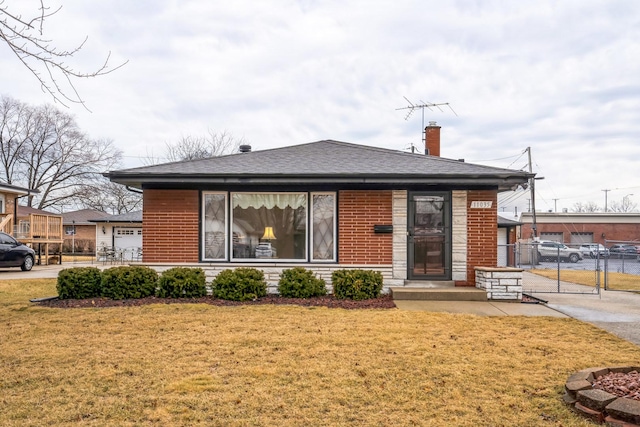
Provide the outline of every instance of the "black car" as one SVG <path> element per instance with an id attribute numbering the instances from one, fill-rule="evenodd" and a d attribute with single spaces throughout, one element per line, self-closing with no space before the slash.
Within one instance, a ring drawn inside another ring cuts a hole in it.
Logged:
<path id="1" fill-rule="evenodd" d="M 0 232 L 0 267 L 21 267 L 22 271 L 27 271 L 31 270 L 34 264 L 35 255 L 35 251 L 27 246 L 19 242 L 11 236 L 5 233 Z"/>

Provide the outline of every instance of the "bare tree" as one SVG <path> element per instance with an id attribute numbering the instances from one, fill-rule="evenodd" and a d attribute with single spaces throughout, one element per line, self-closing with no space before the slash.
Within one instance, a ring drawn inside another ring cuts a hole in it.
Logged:
<path id="1" fill-rule="evenodd" d="M 82 192 L 77 195 L 76 205 L 98 210 L 112 214 L 124 214 L 142 209 L 142 194 L 129 189 L 123 185 L 108 181 L 108 179 L 102 177 L 93 183 L 82 186 Z"/>
<path id="2" fill-rule="evenodd" d="M 88 38 L 69 50 L 56 48 L 53 44 L 53 40 L 46 38 L 44 26 L 45 22 L 58 13 L 62 7 L 53 10 L 45 5 L 45 0 L 39 0 L 39 7 L 29 17 L 24 17 L 9 6 L 4 0 L 0 0 L 0 37 L 19 60 L 39 82 L 43 91 L 51 95 L 54 100 L 65 106 L 69 103 L 75 103 L 84 104 L 73 83 L 73 79 L 96 77 L 110 73 L 125 65 L 127 61 L 113 68 L 109 67 L 110 51 L 104 61 L 96 70 L 86 72 L 77 70 L 66 62 L 71 59 L 83 49 Z"/>
<path id="3" fill-rule="evenodd" d="M 574 204 L 572 208 L 571 207 L 572 212 L 579 213 L 591 213 L 600 212 L 602 209 L 594 202 L 588 202 L 584 203 L 582 202 L 578 202 Z"/>
<path id="4" fill-rule="evenodd" d="M 623 213 L 626 212 L 633 212 L 637 211 L 637 204 L 631 201 L 629 197 L 625 196 L 620 202 L 612 202 L 609 208 L 610 211 Z"/>
<path id="5" fill-rule="evenodd" d="M 212 157 L 229 154 L 238 150 L 239 146 L 243 143 L 243 139 L 238 140 L 231 135 L 224 131 L 217 133 L 209 129 L 207 134 L 202 136 L 188 136 L 184 137 L 178 142 L 174 144 L 166 144 L 166 157 L 170 162 L 188 160 Z"/>
<path id="6" fill-rule="evenodd" d="M 90 138 L 79 129 L 73 117 L 51 106 L 34 107 L 9 98 L 2 97 L 0 101 L 0 131 L 0 164 L 0 179 L 10 183 L 37 190 L 41 193 L 27 197 L 28 205 L 42 209 L 55 205 L 58 209 L 67 204 L 72 204 L 82 190 L 82 186 L 93 180 L 103 172 L 119 164 L 122 154 L 109 140 L 95 140 Z"/>

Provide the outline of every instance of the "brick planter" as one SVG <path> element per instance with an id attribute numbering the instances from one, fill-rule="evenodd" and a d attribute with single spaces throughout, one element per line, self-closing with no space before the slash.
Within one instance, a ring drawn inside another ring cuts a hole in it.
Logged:
<path id="1" fill-rule="evenodd" d="M 599 389 L 593 389 L 593 384 L 598 378 L 611 372 L 619 372 L 626 373 L 640 370 L 640 367 L 628 367 L 602 367 L 585 369 L 572 374 L 565 383 L 565 394 L 563 398 L 564 402 L 580 414 L 596 422 L 612 427 L 640 427 L 640 401 L 632 399 L 620 397 Z"/>

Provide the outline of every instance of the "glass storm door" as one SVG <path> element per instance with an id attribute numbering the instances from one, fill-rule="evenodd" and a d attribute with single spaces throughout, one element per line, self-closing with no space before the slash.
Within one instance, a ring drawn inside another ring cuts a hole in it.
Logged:
<path id="1" fill-rule="evenodd" d="M 408 278 L 421 280 L 451 280 L 451 212 L 450 193 L 435 192 L 433 193 L 410 193 L 409 198 L 408 233 Z"/>

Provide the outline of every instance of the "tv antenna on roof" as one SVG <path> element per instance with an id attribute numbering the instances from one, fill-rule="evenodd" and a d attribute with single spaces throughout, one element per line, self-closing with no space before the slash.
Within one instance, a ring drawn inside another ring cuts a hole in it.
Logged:
<path id="1" fill-rule="evenodd" d="M 424 136 L 425 129 L 424 120 L 424 112 L 425 108 L 433 111 L 434 107 L 440 109 L 438 110 L 443 111 L 441 106 L 448 106 L 455 115 L 458 116 L 449 103 L 435 103 L 427 102 L 420 100 L 421 104 L 416 105 L 410 101 L 407 97 L 403 96 L 403 98 L 410 104 L 406 107 L 396 108 L 396 110 L 409 110 L 404 118 L 406 122 L 416 109 L 422 109 L 422 123 L 421 132 Z"/>

